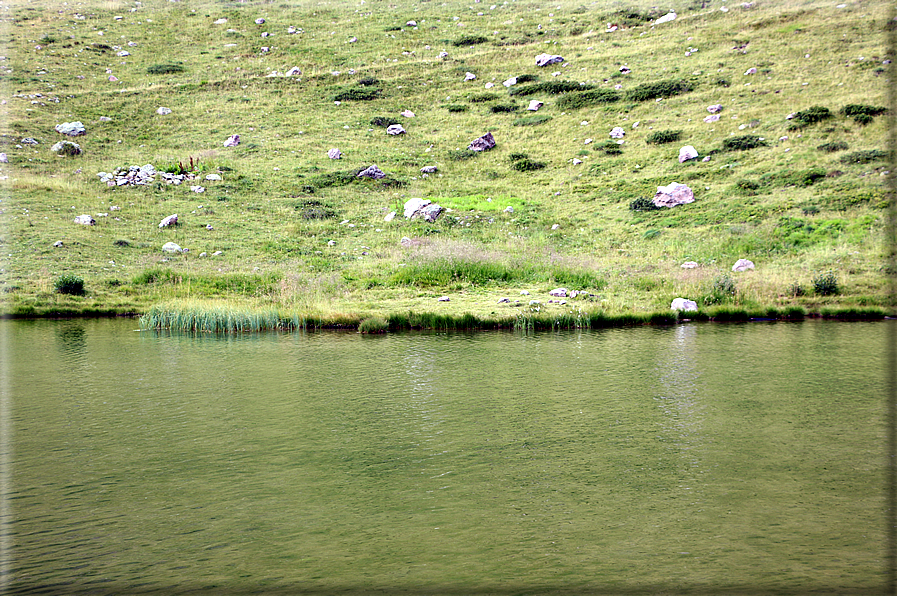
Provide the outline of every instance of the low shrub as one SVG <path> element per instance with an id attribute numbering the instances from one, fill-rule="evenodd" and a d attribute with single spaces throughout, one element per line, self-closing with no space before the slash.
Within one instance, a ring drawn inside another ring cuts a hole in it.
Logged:
<path id="1" fill-rule="evenodd" d="M 629 209 L 632 211 L 650 211 L 662 209 L 654 204 L 652 199 L 642 197 L 634 200 L 629 203 Z"/>
<path id="2" fill-rule="evenodd" d="M 113 242 L 114 247 L 115 246 L 120 247 L 130 247 L 131 245 L 129 241 L 124 239 L 118 239 Z"/>
<path id="3" fill-rule="evenodd" d="M 837 141 L 835 142 L 830 142 L 822 144 L 817 147 L 818 150 L 829 153 L 832 153 L 849 149 L 849 147 L 847 143 L 843 141 Z"/>
<path id="4" fill-rule="evenodd" d="M 379 98 L 382 90 L 378 88 L 353 88 L 341 91 L 332 96 L 332 101 L 371 101 Z"/>
<path id="5" fill-rule="evenodd" d="M 730 87 L 731 83 L 728 79 L 723 78 L 719 78 L 713 83 L 717 86 L 723 87 L 727 88 Z"/>
<path id="6" fill-rule="evenodd" d="M 796 112 L 788 128 L 794 129 L 801 128 L 831 118 L 833 115 L 828 108 L 821 106 L 814 106 L 805 110 Z"/>
<path id="7" fill-rule="evenodd" d="M 693 90 L 693 85 L 687 80 L 682 79 L 680 80 L 670 80 L 644 84 L 638 86 L 626 92 L 626 99 L 634 101 L 645 101 L 653 99 L 669 97 L 689 92 Z"/>
<path id="8" fill-rule="evenodd" d="M 806 291 L 800 282 L 795 281 L 786 289 L 786 294 L 793 297 L 799 297 L 805 295 Z"/>
<path id="9" fill-rule="evenodd" d="M 520 108 L 516 105 L 512 104 L 500 104 L 498 105 L 493 105 L 489 108 L 491 113 L 511 113 L 516 111 Z"/>
<path id="10" fill-rule="evenodd" d="M 760 139 L 760 137 L 752 135 L 744 135 L 727 138 L 723 142 L 723 151 L 747 150 L 765 146 L 767 146 L 766 142 Z"/>
<path id="11" fill-rule="evenodd" d="M 316 220 L 331 219 L 337 217 L 338 213 L 330 206 L 315 200 L 311 200 L 296 206 L 299 211 L 302 218 L 306 220 Z"/>
<path id="12" fill-rule="evenodd" d="M 573 109 L 577 109 L 619 101 L 620 95 L 614 91 L 606 89 L 594 89 L 581 92 L 571 93 L 562 96 L 557 102 L 557 107 L 564 110 Z"/>
<path id="13" fill-rule="evenodd" d="M 515 126 L 532 126 L 544 123 L 549 121 L 553 118 L 545 114 L 535 115 L 519 118 L 513 121 L 512 124 Z"/>
<path id="14" fill-rule="evenodd" d="M 512 87 L 508 93 L 512 96 L 529 96 L 539 94 L 559 95 L 565 93 L 590 90 L 594 88 L 594 85 L 586 84 L 582 84 L 570 81 L 550 81 L 546 82 Z"/>
<path id="15" fill-rule="evenodd" d="M 753 195 L 760 188 L 760 184 L 756 181 L 748 179 L 739 179 L 735 184 L 736 189 L 740 191 L 744 194 Z"/>
<path id="16" fill-rule="evenodd" d="M 533 171 L 543 169 L 545 168 L 547 164 L 531 160 L 527 158 L 516 160 L 512 163 L 512 169 L 519 171 Z"/>
<path id="17" fill-rule="evenodd" d="M 538 80 L 538 76 L 531 74 L 525 74 L 516 76 L 516 83 L 521 84 L 530 82 L 534 82 Z"/>
<path id="18" fill-rule="evenodd" d="M 623 153 L 622 146 L 611 140 L 608 140 L 603 143 L 596 146 L 596 149 L 602 152 L 606 155 L 611 156 L 615 155 L 619 155 Z"/>
<path id="19" fill-rule="evenodd" d="M 845 155 L 840 158 L 841 163 L 848 164 L 862 164 L 880 161 L 885 161 L 888 159 L 889 155 L 887 151 L 874 149 L 870 150 L 864 150 Z"/>
<path id="20" fill-rule="evenodd" d="M 855 121 L 859 124 L 863 126 L 867 125 L 873 122 L 874 120 L 873 116 L 866 114 L 859 114 L 853 117 Z"/>
<path id="21" fill-rule="evenodd" d="M 829 272 L 817 275 L 813 278 L 814 292 L 818 295 L 822 296 L 831 295 L 839 294 L 839 288 L 837 279 L 833 272 Z"/>
<path id="22" fill-rule="evenodd" d="M 456 47 L 469 46 L 485 43 L 490 40 L 485 36 L 479 35 L 467 35 L 460 38 L 452 42 L 452 45 Z"/>
<path id="23" fill-rule="evenodd" d="M 509 156 L 509 160 L 513 162 L 519 160 L 528 159 L 528 154 L 524 153 L 511 153 Z"/>
<path id="24" fill-rule="evenodd" d="M 184 65 L 177 63 L 167 63 L 163 64 L 158 64 L 147 67 L 147 74 L 172 74 L 184 72 L 185 70 Z"/>
<path id="25" fill-rule="evenodd" d="M 357 81 L 357 84 L 361 86 L 373 86 L 378 84 L 379 80 L 374 77 L 365 77 Z"/>
<path id="26" fill-rule="evenodd" d="M 386 333 L 389 325 L 385 318 L 378 316 L 374 316 L 362 320 L 359 324 L 358 329 L 359 332 L 365 334 L 371 334 Z"/>
<path id="27" fill-rule="evenodd" d="M 471 103 L 485 103 L 496 100 L 500 97 L 494 93 L 483 93 L 481 94 L 476 94 L 469 97 L 468 101 Z"/>
<path id="28" fill-rule="evenodd" d="M 445 107 L 449 113 L 462 113 L 468 111 L 468 106 L 455 104 L 445 105 Z"/>
<path id="29" fill-rule="evenodd" d="M 734 296 L 736 292 L 737 288 L 736 280 L 726 272 L 714 278 L 712 285 L 712 291 L 715 292 L 726 295 Z"/>
<path id="30" fill-rule="evenodd" d="M 676 142 L 681 138 L 682 132 L 681 130 L 665 130 L 661 131 L 657 131 L 648 135 L 645 140 L 648 144 L 662 144 Z"/>
<path id="31" fill-rule="evenodd" d="M 400 124 L 400 121 L 394 118 L 383 116 L 376 116 L 369 121 L 371 125 L 385 128 L 396 124 Z"/>
<path id="32" fill-rule="evenodd" d="M 84 285 L 84 280 L 79 276 L 72 274 L 63 274 L 56 279 L 54 285 L 56 293 L 71 295 L 81 296 L 85 294 Z"/>
<path id="33" fill-rule="evenodd" d="M 867 115 L 872 117 L 881 115 L 887 111 L 887 108 L 860 104 L 848 104 L 841 108 L 840 113 L 849 117 L 855 117 L 859 115 Z"/>

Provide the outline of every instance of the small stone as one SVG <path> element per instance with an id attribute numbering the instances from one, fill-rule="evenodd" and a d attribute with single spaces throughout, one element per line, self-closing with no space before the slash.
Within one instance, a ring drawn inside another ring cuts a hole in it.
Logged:
<path id="1" fill-rule="evenodd" d="M 625 130 L 621 127 L 616 127 L 612 129 L 609 135 L 611 138 L 620 139 L 625 136 Z"/>
<path id="2" fill-rule="evenodd" d="M 754 263 L 749 260 L 745 259 L 738 259 L 732 268 L 732 272 L 742 272 L 747 270 L 751 270 L 755 268 Z"/>
<path id="3" fill-rule="evenodd" d="M 530 295 L 530 293 L 526 290 L 522 290 L 519 295 L 526 296 Z"/>
<path id="4" fill-rule="evenodd" d="M 708 106 L 707 109 L 711 114 L 716 114 L 722 111 L 723 109 L 723 105 L 721 104 L 713 104 L 715 105 Z"/>
<path id="5" fill-rule="evenodd" d="M 263 18 L 257 18 L 255 21 L 256 24 L 259 25 L 263 24 L 267 21 Z"/>
<path id="6" fill-rule="evenodd" d="M 566 297 L 567 295 L 567 289 L 565 288 L 557 288 L 555 289 L 550 291 L 548 295 L 555 297 Z"/>
<path id="7" fill-rule="evenodd" d="M 357 174 L 357 178 L 364 178 L 381 179 L 386 177 L 386 175 L 383 171 L 379 169 L 377 165 L 372 165 Z"/>
<path id="8" fill-rule="evenodd" d="M 447 296 L 442 296 L 438 298 L 438 302 L 449 302 L 450 300 L 451 299 Z"/>
<path id="9" fill-rule="evenodd" d="M 0 163 L 9 163 L 8 157 L 6 153 L 0 153 Z"/>
<path id="10" fill-rule="evenodd" d="M 172 113 L 171 109 L 167 107 L 159 107 L 155 112 L 159 115 L 167 115 Z"/>
<path id="11" fill-rule="evenodd" d="M 509 88 L 517 83 L 517 76 L 509 78 L 502 83 L 504 86 Z"/>
<path id="12" fill-rule="evenodd" d="M 679 163 L 683 163 L 690 160 L 697 158 L 699 155 L 696 149 L 691 145 L 680 147 L 678 159 Z"/>
<path id="13" fill-rule="evenodd" d="M 556 223 L 552 225 L 551 230 L 556 230 L 560 228 L 560 225 Z"/>
<path id="14" fill-rule="evenodd" d="M 394 124 L 389 126 L 386 130 L 387 134 L 395 136 L 398 135 L 405 134 L 406 130 L 402 126 L 398 124 Z"/>
<path id="15" fill-rule="evenodd" d="M 564 58 L 558 55 L 554 55 L 543 53 L 536 56 L 535 59 L 536 66 L 542 67 L 563 62 Z"/>
<path id="16" fill-rule="evenodd" d="M 510 214 L 514 213 L 514 208 L 511 206 L 507 206 L 503 211 Z"/>
<path id="17" fill-rule="evenodd" d="M 425 166 L 420 169 L 420 173 L 423 174 L 434 174 L 438 172 L 438 167 L 434 165 L 429 165 L 431 166 Z"/>
<path id="18" fill-rule="evenodd" d="M 473 141 L 469 144 L 468 149 L 474 151 L 485 151 L 494 148 L 496 145 L 493 135 L 489 132 Z"/>
<path id="19" fill-rule="evenodd" d="M 389 222 L 393 220 L 397 214 L 396 211 L 391 211 L 391 212 L 387 214 L 384 218 L 384 222 Z"/>
<path id="20" fill-rule="evenodd" d="M 466 72 L 465 76 L 464 81 L 469 81 L 477 79 L 476 75 L 470 72 Z"/>
<path id="21" fill-rule="evenodd" d="M 198 255 L 201 257 L 206 257 L 207 255 L 207 253 L 206 252 L 202 252 Z"/>
<path id="22" fill-rule="evenodd" d="M 162 252 L 175 253 L 184 252 L 184 250 L 177 244 L 173 242 L 166 242 L 162 247 Z"/>
<path id="23" fill-rule="evenodd" d="M 500 298 L 497 303 L 499 304 L 510 303 L 510 299 L 506 297 L 502 297 L 504 298 Z"/>
<path id="24" fill-rule="evenodd" d="M 342 155 L 341 151 L 337 148 L 333 148 L 329 149 L 327 154 L 329 158 L 333 160 L 340 159 L 341 159 Z"/>
<path id="25" fill-rule="evenodd" d="M 221 176 L 217 174 L 209 174 L 205 176 L 205 180 L 208 181 L 218 181 L 223 180 Z"/>
<path id="26" fill-rule="evenodd" d="M 176 225 L 178 224 L 178 214 L 174 214 L 164 218 L 159 224 L 159 229 L 163 228 Z"/>
<path id="27" fill-rule="evenodd" d="M 298 76 L 302 74 L 302 70 L 295 66 L 285 72 L 285 76 Z"/>
<path id="28" fill-rule="evenodd" d="M 532 111 L 538 111 L 544 104 L 543 102 L 536 100 L 531 100 L 527 108 L 527 110 Z"/>
<path id="29" fill-rule="evenodd" d="M 55 130 L 61 134 L 68 136 L 80 136 L 86 134 L 86 130 L 83 124 L 79 120 L 74 122 L 68 122 L 60 124 L 55 127 Z"/>
<path id="30" fill-rule="evenodd" d="M 406 26 L 410 27 L 414 27 L 418 26 L 418 23 L 414 20 L 409 20 L 408 22 L 407 20 Z"/>
<path id="31" fill-rule="evenodd" d="M 685 261 L 681 266 L 681 268 L 686 269 L 691 269 L 696 268 L 699 266 L 697 262 L 691 261 Z"/>
<path id="32" fill-rule="evenodd" d="M 671 11 L 665 15 L 659 18 L 655 22 L 655 24 L 661 24 L 665 23 L 670 22 L 676 19 L 677 17 L 676 13 Z"/>
<path id="33" fill-rule="evenodd" d="M 212 256 L 219 256 L 223 255 L 223 252 L 219 250 L 212 253 Z"/>
<path id="34" fill-rule="evenodd" d="M 752 75 L 757 73 L 757 68 L 753 67 L 751 67 L 743 74 L 748 75 Z"/>
<path id="35" fill-rule="evenodd" d="M 226 147 L 233 147 L 237 146 L 240 142 L 240 135 L 236 134 L 229 137 L 224 141 L 223 146 Z"/>
<path id="36" fill-rule="evenodd" d="M 411 111 L 409 110 L 405 110 L 400 114 L 404 117 L 409 118 L 414 118 L 415 114 Z"/>
<path id="37" fill-rule="evenodd" d="M 64 245 L 62 241 L 56 241 L 53 245 L 53 247 L 57 248 L 61 248 L 65 246 Z"/>
<path id="38" fill-rule="evenodd" d="M 88 214 L 83 214 L 74 218 L 74 223 L 85 225 L 95 225 L 96 222 L 93 217 Z"/>
<path id="39" fill-rule="evenodd" d="M 713 114 L 705 117 L 703 120 L 706 123 L 710 123 L 714 122 L 719 121 L 720 117 L 719 114 Z"/>
<path id="40" fill-rule="evenodd" d="M 671 306 L 671 310 L 690 312 L 698 310 L 697 303 L 694 301 L 683 298 L 677 298 L 672 301 Z"/>

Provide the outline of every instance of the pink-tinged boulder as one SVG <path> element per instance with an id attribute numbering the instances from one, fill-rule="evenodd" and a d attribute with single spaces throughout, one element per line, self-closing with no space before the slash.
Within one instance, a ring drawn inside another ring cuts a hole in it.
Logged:
<path id="1" fill-rule="evenodd" d="M 237 146 L 240 142 L 240 135 L 236 134 L 229 137 L 224 141 L 223 146 L 226 147 L 233 147 Z"/>
<path id="2" fill-rule="evenodd" d="M 476 139 L 469 144 L 468 149 L 474 151 L 485 151 L 493 148 L 497 145 L 491 132 Z"/>
<path id="3" fill-rule="evenodd" d="M 382 179 L 386 177 L 386 175 L 378 166 L 374 164 L 363 170 L 357 174 L 357 177 L 362 178 Z"/>
<path id="4" fill-rule="evenodd" d="M 659 186 L 656 194 L 653 199 L 654 206 L 663 207 L 672 207 L 684 204 L 694 202 L 694 192 L 686 185 L 674 182 L 666 186 Z"/>
<path id="5" fill-rule="evenodd" d="M 622 139 L 625 135 L 625 130 L 621 127 L 614 127 L 609 134 L 610 137 L 616 139 Z"/>
<path id="6" fill-rule="evenodd" d="M 678 159 L 679 163 L 683 163 L 686 161 L 697 158 L 699 155 L 696 149 L 692 146 L 684 146 L 680 149 Z"/>
<path id="7" fill-rule="evenodd" d="M 720 115 L 718 114 L 712 114 L 707 116 L 702 120 L 706 123 L 710 123 L 715 122 L 720 120 Z"/>
<path id="8" fill-rule="evenodd" d="M 542 67 L 563 62 L 564 58 L 558 55 L 553 55 L 545 53 L 541 53 L 535 57 L 536 66 Z"/>
<path id="9" fill-rule="evenodd" d="M 527 110 L 532 111 L 537 111 L 544 105 L 543 102 L 536 100 L 531 100 L 527 109 Z"/>
<path id="10" fill-rule="evenodd" d="M 331 148 L 328 152 L 328 157 L 331 159 L 335 160 L 337 159 L 341 159 L 342 155 L 341 151 L 337 148 Z"/>
<path id="11" fill-rule="evenodd" d="M 708 106 L 707 110 L 712 114 L 716 114 L 722 111 L 723 109 L 723 105 L 721 104 L 716 104 L 714 105 Z"/>
<path id="12" fill-rule="evenodd" d="M 683 311 L 687 312 L 694 311 L 698 311 L 697 302 L 683 298 L 677 298 L 672 301 L 671 306 L 671 310 Z"/>
<path id="13" fill-rule="evenodd" d="M 163 219 L 160 223 L 158 227 L 161 229 L 162 228 L 173 226 L 178 224 L 178 214 L 173 214 Z"/>
<path id="14" fill-rule="evenodd" d="M 732 272 L 741 272 L 754 269 L 755 267 L 753 262 L 749 260 L 745 259 L 738 259 L 732 268 Z"/>

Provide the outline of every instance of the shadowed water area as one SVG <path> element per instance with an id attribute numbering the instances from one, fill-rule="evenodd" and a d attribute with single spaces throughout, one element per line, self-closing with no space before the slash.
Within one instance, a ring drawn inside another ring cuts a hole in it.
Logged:
<path id="1" fill-rule="evenodd" d="M 5 363 L 3 395 L 3 587 L 15 594 L 294 594 L 298 593 L 529 594 L 735 594 L 878 593 L 884 580 L 885 348 L 891 321 L 709 324 L 554 333 L 405 334 L 303 333 L 220 336 L 138 332 L 136 321 L 0 321 Z"/>

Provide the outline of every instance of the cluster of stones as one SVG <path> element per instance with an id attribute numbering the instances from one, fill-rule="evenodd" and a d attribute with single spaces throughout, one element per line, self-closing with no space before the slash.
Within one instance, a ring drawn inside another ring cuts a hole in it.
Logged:
<path id="1" fill-rule="evenodd" d="M 111 187 L 120 186 L 145 186 L 155 181 L 157 177 L 169 184 L 179 185 L 186 181 L 196 180 L 196 175 L 192 173 L 179 174 L 157 171 L 151 163 L 141 166 L 130 166 L 126 168 L 117 168 L 111 172 L 97 172 L 100 181 Z M 210 174 L 204 177 L 208 181 L 222 180 L 219 174 Z"/>

